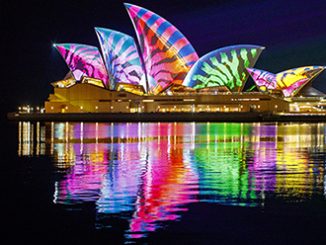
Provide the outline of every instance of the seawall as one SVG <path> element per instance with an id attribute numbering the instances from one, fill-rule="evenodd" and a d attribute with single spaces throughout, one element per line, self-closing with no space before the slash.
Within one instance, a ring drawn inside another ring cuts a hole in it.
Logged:
<path id="1" fill-rule="evenodd" d="M 14 121 L 63 121 L 61 122 L 72 121 L 99 122 L 326 122 L 326 113 L 320 114 L 277 114 L 253 112 L 217 112 L 211 113 L 207 112 L 197 113 L 125 113 L 22 113 L 12 112 L 7 114 L 7 119 Z"/>

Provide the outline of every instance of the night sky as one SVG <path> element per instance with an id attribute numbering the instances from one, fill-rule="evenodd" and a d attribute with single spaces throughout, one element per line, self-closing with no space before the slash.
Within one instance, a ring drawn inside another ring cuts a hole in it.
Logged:
<path id="1" fill-rule="evenodd" d="M 257 44 L 267 47 L 256 64 L 257 68 L 264 69 L 275 73 L 284 70 L 305 65 L 326 65 L 326 0 L 294 1 L 273 0 L 263 1 L 237 1 L 201 0 L 197 1 L 165 0 L 152 0 L 134 1 L 130 0 L 129 3 L 137 4 L 155 12 L 173 23 L 190 41 L 200 56 L 215 49 L 228 45 L 237 44 Z M 19 1 L 1 0 L 0 4 L 1 44 L 1 104 L 5 112 L 12 111 L 19 105 L 24 103 L 41 104 L 52 90 L 50 82 L 62 79 L 69 70 L 57 51 L 51 46 L 55 42 L 73 42 L 99 46 L 93 27 L 105 27 L 121 31 L 136 37 L 129 17 L 123 5 L 123 1 L 113 1 L 109 0 L 99 1 Z M 326 71 L 314 81 L 314 87 L 326 92 Z"/>

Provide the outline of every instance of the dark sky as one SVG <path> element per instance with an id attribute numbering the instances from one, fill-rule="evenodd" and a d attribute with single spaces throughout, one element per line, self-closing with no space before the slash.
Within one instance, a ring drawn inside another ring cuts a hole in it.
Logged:
<path id="1" fill-rule="evenodd" d="M 305 65 L 326 65 L 326 0 L 311 0 L 307 1 L 299 0 L 288 1 L 278 0 L 243 1 L 201 0 L 150 0 L 136 1 L 130 0 L 129 2 L 148 8 L 170 21 L 189 39 L 200 56 L 210 51 L 227 45 L 238 44 L 258 44 L 267 47 L 255 67 L 275 72 Z M 73 42 L 89 44 L 98 46 L 94 30 L 95 26 L 112 28 L 129 34 L 135 37 L 134 30 L 123 5 L 123 1 L 116 0 L 70 1 L 30 1 L 0 0 L 1 31 L 1 80 L 2 84 L 1 93 L 1 105 L 8 110 L 14 110 L 20 104 L 25 103 L 40 104 L 52 90 L 50 82 L 62 79 L 68 70 L 64 62 L 52 46 L 52 42 Z M 326 92 L 326 72 L 313 82 L 315 87 Z"/>

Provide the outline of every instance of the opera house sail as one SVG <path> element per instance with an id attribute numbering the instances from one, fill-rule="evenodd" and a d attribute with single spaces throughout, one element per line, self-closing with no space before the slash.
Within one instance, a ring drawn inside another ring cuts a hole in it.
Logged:
<path id="1" fill-rule="evenodd" d="M 145 76 L 137 49 L 136 43 L 132 37 L 126 34 L 116 31 L 104 28 L 95 28 L 99 41 L 108 73 L 110 80 L 110 89 L 115 89 L 118 83 L 128 83 L 136 85 L 140 84 L 144 86 L 144 89 L 146 89 L 146 83 L 142 84 L 142 81 L 145 81 L 144 76 Z"/>
<path id="2" fill-rule="evenodd" d="M 68 65 L 69 71 L 64 79 L 51 83 L 54 88 L 54 93 L 49 95 L 44 107 L 46 113 L 79 113 L 83 112 L 120 113 L 205 112 L 215 113 L 220 112 L 249 112 L 282 114 L 287 113 L 320 113 L 326 111 L 326 95 L 312 87 L 312 81 L 324 70 L 326 66 L 305 66 L 288 70 L 275 74 L 254 68 L 256 63 L 265 47 L 260 45 L 244 44 L 232 45 L 218 48 L 200 57 L 186 37 L 172 24 L 154 12 L 135 5 L 124 4 L 134 27 L 136 39 L 129 35 L 115 30 L 97 27 L 95 29 L 100 48 L 89 45 L 73 43 L 53 44 Z M 250 75 L 253 80 L 248 81 Z"/>
<path id="3" fill-rule="evenodd" d="M 190 43 L 180 31 L 170 23 L 158 15 L 144 8 L 129 4 L 125 4 L 127 10 L 134 25 L 141 50 L 141 54 L 143 58 L 149 86 L 149 93 L 154 94 L 158 94 L 169 88 L 174 83 L 181 84 L 183 80 L 193 64 L 198 60 L 198 56 L 192 45 Z"/>
<path id="4" fill-rule="evenodd" d="M 264 48 L 263 46 L 247 45 L 235 45 L 218 49 L 207 54 L 199 59 L 193 66 L 187 75 L 183 83 L 183 85 L 198 89 L 209 87 L 218 87 L 222 86 L 233 92 L 241 92 L 248 77 L 248 73 L 245 69 L 254 66 Z"/>
<path id="5" fill-rule="evenodd" d="M 66 43 L 64 44 L 54 44 L 54 46 L 59 52 L 64 59 L 73 75 L 76 80 L 80 81 L 84 75 L 85 76 L 101 80 L 104 87 L 108 88 L 108 83 L 109 81 L 107 71 L 103 62 L 102 57 L 97 47 L 92 46 L 88 45 L 71 43 Z"/>
<path id="6" fill-rule="evenodd" d="M 275 74 L 265 71 L 253 68 L 249 68 L 247 69 L 254 80 L 256 84 L 258 89 L 263 92 L 270 91 L 281 91 L 285 97 L 292 97 L 296 95 L 300 90 L 308 84 L 318 75 L 326 68 L 322 66 L 306 66 L 304 67 L 294 68 Z"/>

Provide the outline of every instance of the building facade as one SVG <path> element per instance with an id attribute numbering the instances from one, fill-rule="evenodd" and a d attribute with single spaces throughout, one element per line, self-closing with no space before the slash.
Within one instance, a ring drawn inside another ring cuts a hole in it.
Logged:
<path id="1" fill-rule="evenodd" d="M 45 113 L 118 113 L 122 112 L 126 113 L 155 112 L 248 112 L 252 111 L 261 112 L 289 112 L 292 107 L 290 102 L 272 95 L 258 92 L 243 92 L 235 93 L 225 92 L 216 94 L 208 92 L 194 93 L 179 93 L 172 96 L 166 95 L 138 95 L 122 91 L 112 91 L 89 84 L 78 83 L 68 88 L 64 88 L 54 87 L 54 93 L 50 95 L 48 99 L 45 103 Z"/>

